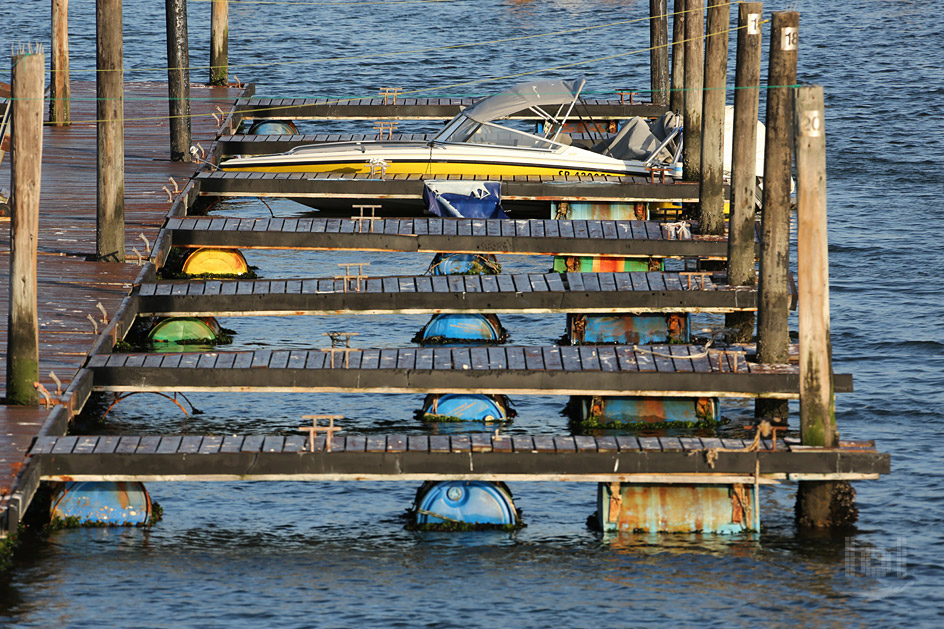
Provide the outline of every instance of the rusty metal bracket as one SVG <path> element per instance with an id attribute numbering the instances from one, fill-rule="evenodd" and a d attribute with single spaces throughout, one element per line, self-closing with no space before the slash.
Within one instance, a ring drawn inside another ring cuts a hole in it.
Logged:
<path id="1" fill-rule="evenodd" d="M 344 415 L 304 415 L 301 419 L 308 419 L 312 420 L 312 425 L 299 427 L 298 430 L 309 433 L 309 451 L 314 453 L 314 442 L 318 432 L 324 432 L 326 436 L 325 443 L 325 450 L 331 453 L 331 441 L 335 432 L 339 432 L 343 429 L 335 426 L 334 421 L 344 419 Z M 318 421 L 325 418 L 329 422 L 327 426 L 320 426 Z"/>
<path id="2" fill-rule="evenodd" d="M 403 88 L 399 87 L 382 87 L 378 92 L 383 98 L 383 104 L 396 104 L 397 97 L 403 92 Z M 387 102 L 389 98 L 391 102 Z"/>
<path id="3" fill-rule="evenodd" d="M 620 105 L 624 104 L 624 97 L 628 95 L 630 104 L 634 104 L 634 96 L 638 94 L 638 92 L 627 90 L 616 90 L 616 93 L 620 95 Z"/>
<path id="4" fill-rule="evenodd" d="M 363 233 L 363 223 L 368 222 L 370 226 L 370 233 L 374 233 L 374 221 L 383 220 L 383 217 L 375 217 L 375 211 L 382 208 L 382 205 L 352 205 L 352 208 L 359 210 L 359 216 L 351 216 L 351 220 L 358 222 L 358 233 Z M 365 215 L 365 210 L 370 210 L 370 216 Z"/>
<path id="5" fill-rule="evenodd" d="M 356 280 L 354 288 L 354 292 L 361 292 L 361 282 L 363 279 L 365 290 L 367 277 L 363 272 L 363 267 L 371 264 L 368 262 L 361 262 L 357 263 L 338 263 L 337 266 L 346 268 L 344 276 L 334 276 L 335 280 L 343 279 L 343 292 L 347 294 L 351 278 Z M 351 267 L 357 267 L 356 275 L 351 275 Z"/>
<path id="6" fill-rule="evenodd" d="M 384 139 L 384 133 L 387 132 L 387 139 L 392 139 L 393 131 L 398 127 L 399 123 L 398 121 L 378 121 L 374 123 L 374 127 L 378 132 L 378 139 Z"/>

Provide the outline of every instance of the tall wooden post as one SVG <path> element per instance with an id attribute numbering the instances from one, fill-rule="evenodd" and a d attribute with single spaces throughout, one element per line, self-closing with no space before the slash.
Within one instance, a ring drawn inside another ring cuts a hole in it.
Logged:
<path id="1" fill-rule="evenodd" d="M 124 186 L 123 90 L 122 0 L 96 0 L 97 67 L 97 256 L 100 260 L 125 262 Z"/>
<path id="2" fill-rule="evenodd" d="M 650 41 L 651 103 L 668 106 L 669 72 L 668 29 L 667 0 L 650 0 Z"/>
<path id="3" fill-rule="evenodd" d="M 720 235 L 724 232 L 723 159 L 727 64 L 730 15 L 730 3 L 726 0 L 709 0 L 704 73 L 703 112 L 700 191 L 699 220 L 702 234 Z"/>
<path id="4" fill-rule="evenodd" d="M 68 0 L 51 0 L 51 34 L 52 46 L 50 62 L 51 83 L 50 88 L 50 123 L 59 126 L 70 125 L 70 86 L 69 63 L 68 28 Z"/>
<path id="5" fill-rule="evenodd" d="M 756 284 L 754 235 L 755 229 L 756 153 L 762 30 L 762 2 L 747 2 L 739 5 L 735 82 L 729 232 L 727 264 L 728 283 L 732 286 L 752 286 Z M 753 337 L 755 317 L 753 312 L 736 312 L 726 314 L 725 327 L 734 330 L 732 340 L 747 342 Z"/>
<path id="6" fill-rule="evenodd" d="M 686 0 L 674 0 L 673 12 L 672 56 L 671 63 L 672 72 L 671 83 L 671 90 L 669 104 L 670 109 L 675 112 L 681 112 L 684 107 L 684 46 L 683 42 L 685 38 L 685 20 Z"/>
<path id="7" fill-rule="evenodd" d="M 700 180 L 701 166 L 701 144 L 704 58 L 703 53 L 704 7 L 703 0 L 687 0 L 686 5 L 684 57 L 684 75 L 685 81 L 683 122 L 684 126 L 683 165 L 683 175 L 685 180 Z"/>
<path id="8" fill-rule="evenodd" d="M 186 0 L 166 0 L 166 28 L 168 59 L 168 82 L 170 129 L 170 152 L 172 161 L 185 162 L 191 161 L 190 147 L 192 143 L 190 109 L 189 47 L 188 42 Z"/>
<path id="9" fill-rule="evenodd" d="M 827 222 L 825 138 L 823 88 L 819 86 L 798 88 L 795 100 L 795 126 L 797 174 L 798 256 L 798 290 L 801 441 L 803 445 L 831 448 L 838 444 L 834 402 L 834 388 L 831 358 Z M 797 497 L 797 521 L 801 526 L 824 527 L 844 527 L 854 523 L 858 516 L 854 500 L 855 492 L 847 482 L 800 482 Z"/>
<path id="10" fill-rule="evenodd" d="M 792 126 L 794 85 L 796 81 L 799 13 L 795 12 L 778 12 L 773 14 L 768 76 L 761 255 L 758 302 L 758 363 L 784 364 L 788 362 L 789 333 L 788 328 L 789 300 L 788 289 L 790 196 L 793 149 Z M 755 416 L 780 420 L 787 418 L 788 408 L 786 401 L 758 398 L 755 407 Z"/>
<path id="11" fill-rule="evenodd" d="M 35 52 L 22 50 L 12 57 L 11 80 L 12 85 L 11 200 L 10 240 L 11 244 L 6 374 L 6 404 L 36 404 L 38 394 L 32 384 L 39 379 L 37 292 L 37 244 L 42 155 L 45 57 L 40 47 Z"/>
<path id="12" fill-rule="evenodd" d="M 213 0 L 211 7 L 211 31 L 210 54 L 210 85 L 226 85 L 228 81 L 228 0 Z"/>

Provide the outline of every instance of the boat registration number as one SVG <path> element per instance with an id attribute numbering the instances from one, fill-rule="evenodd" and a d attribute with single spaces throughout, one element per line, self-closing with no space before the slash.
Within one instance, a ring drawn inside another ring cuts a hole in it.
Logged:
<path id="1" fill-rule="evenodd" d="M 572 175 L 579 176 L 607 176 L 607 173 L 599 172 L 576 170 L 562 170 L 564 169 L 558 171 L 558 175 L 563 176 L 568 176 Z"/>

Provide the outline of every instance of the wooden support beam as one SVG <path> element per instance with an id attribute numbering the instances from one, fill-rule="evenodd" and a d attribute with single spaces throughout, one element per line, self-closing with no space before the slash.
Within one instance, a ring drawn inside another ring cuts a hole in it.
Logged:
<path id="1" fill-rule="evenodd" d="M 726 0 L 709 0 L 704 75 L 702 139 L 699 218 L 702 234 L 723 235 L 725 230 L 723 184 L 724 122 L 725 115 L 727 66 L 730 12 L 730 3 Z"/>
<path id="2" fill-rule="evenodd" d="M 835 415 L 834 381 L 831 363 L 827 225 L 826 164 L 823 90 L 821 86 L 798 88 L 795 101 L 795 128 L 797 172 L 798 230 L 798 282 L 799 286 L 800 402 L 801 438 L 803 445 L 830 448 L 835 447 L 839 441 Z M 847 481 L 800 482 L 797 494 L 797 521 L 801 526 L 842 528 L 854 524 L 858 515 L 854 491 Z"/>
<path id="3" fill-rule="evenodd" d="M 183 162 L 191 162 L 190 147 L 192 143 L 190 96 L 189 55 L 186 0 L 165 0 L 167 49 L 168 53 L 168 87 L 170 126 L 170 155 L 172 161 Z"/>
<path id="4" fill-rule="evenodd" d="M 762 2 L 746 2 L 739 5 L 735 81 L 731 189 L 727 273 L 729 282 L 734 286 L 756 286 L 756 277 L 754 246 L 755 228 L 756 153 L 762 30 Z M 725 326 L 734 330 L 733 339 L 743 342 L 753 338 L 756 314 L 751 313 L 731 313 L 726 316 Z"/>
<path id="5" fill-rule="evenodd" d="M 795 12 L 778 12 L 773 14 L 768 74 L 762 232 L 762 251 L 760 264 L 758 316 L 758 360 L 763 363 L 779 364 L 786 361 L 789 341 L 788 322 L 789 230 L 793 148 L 793 95 L 796 78 L 799 14 Z M 755 409 L 755 416 L 781 420 L 787 418 L 788 410 L 785 403 L 760 400 Z"/>
<path id="6" fill-rule="evenodd" d="M 668 105 L 669 79 L 669 57 L 667 0 L 650 0 L 650 66 L 651 76 L 650 99 L 654 104 Z"/>
<path id="7" fill-rule="evenodd" d="M 682 158 L 684 179 L 692 181 L 701 180 L 701 146 L 704 63 L 704 0 L 686 0 L 684 58 L 684 77 L 685 81 L 683 122 L 684 126 L 684 141 Z"/>
<path id="8" fill-rule="evenodd" d="M 125 255 L 124 194 L 125 190 L 123 121 L 123 49 L 122 26 L 122 0 L 96 0 L 97 65 L 97 207 L 96 248 L 98 260 L 124 263 Z"/>
<path id="9" fill-rule="evenodd" d="M 227 85 L 228 81 L 228 31 L 229 21 L 228 0 L 212 0 L 211 11 L 210 73 L 209 80 L 210 85 Z"/>
<path id="10" fill-rule="evenodd" d="M 835 416 L 831 355 L 826 197 L 826 169 L 823 88 L 819 86 L 798 88 L 795 106 L 795 128 L 797 159 L 798 241 L 799 334 L 801 393 L 801 438 L 804 445 L 833 447 L 838 440 Z"/>
<path id="11" fill-rule="evenodd" d="M 684 47 L 683 42 L 685 38 L 685 20 L 687 0 L 674 0 L 673 7 L 673 24 L 671 70 L 671 92 L 669 102 L 669 108 L 674 112 L 681 112 L 684 108 L 684 90 L 685 86 L 684 75 Z"/>
<path id="12" fill-rule="evenodd" d="M 6 403 L 26 405 L 36 403 L 37 393 L 33 385 L 39 378 L 37 279 L 38 222 L 40 199 L 42 155 L 45 56 L 38 46 L 36 51 L 22 49 L 12 57 L 11 71 L 13 132 L 11 145 L 12 201 L 10 228 L 11 254 L 10 258 L 9 303 L 7 328 Z"/>
<path id="13" fill-rule="evenodd" d="M 52 45 L 50 61 L 50 110 L 49 117 L 50 123 L 56 126 L 65 126 L 70 124 L 71 111 L 70 102 L 70 82 L 68 32 L 68 0 L 51 0 L 51 33 Z"/>

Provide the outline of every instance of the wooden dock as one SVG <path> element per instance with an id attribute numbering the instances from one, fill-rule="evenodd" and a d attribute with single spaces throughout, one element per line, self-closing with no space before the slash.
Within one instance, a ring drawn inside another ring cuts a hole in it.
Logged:
<path id="1" fill-rule="evenodd" d="M 381 98 L 343 99 L 266 98 L 261 97 L 239 98 L 236 103 L 235 114 L 237 120 L 445 120 L 453 118 L 463 109 L 472 105 L 477 99 L 469 98 L 398 98 L 395 103 Z M 622 102 L 616 99 L 583 99 L 581 103 L 581 114 L 596 120 L 620 120 L 637 116 L 655 118 L 665 113 L 666 107 L 645 102 L 639 103 Z M 510 117 L 517 120 L 543 120 L 533 113 L 526 110 Z"/>
<path id="2" fill-rule="evenodd" d="M 794 365 L 764 365 L 747 361 L 743 352 L 724 350 L 714 351 L 691 345 L 662 345 L 640 346 L 605 345 L 555 346 L 540 347 L 447 347 L 425 348 L 270 350 L 219 352 L 100 354 L 92 357 L 87 366 L 93 373 L 93 390 L 118 392 L 135 391 L 240 391 L 301 392 L 452 393 L 584 395 L 635 395 L 699 397 L 751 397 L 798 398 L 800 369 Z M 852 378 L 848 375 L 835 375 L 836 392 L 852 391 Z"/>
<path id="3" fill-rule="evenodd" d="M 422 196 L 426 178 L 419 175 L 392 175 L 382 178 L 365 174 L 333 173 L 214 172 L 201 172 L 196 178 L 200 185 L 201 194 L 209 196 L 285 198 L 294 199 L 329 209 L 350 207 L 350 204 L 374 202 L 399 202 L 398 210 L 414 209 L 415 216 L 423 215 Z M 501 181 L 502 205 L 513 207 L 539 206 L 546 216 L 550 202 L 569 201 L 583 201 L 595 203 L 620 202 L 694 202 L 698 200 L 698 183 L 676 181 L 670 176 L 654 180 L 644 176 L 540 175 L 475 177 L 481 181 Z M 428 180 L 462 180 L 459 176 L 429 177 Z"/>
<path id="4" fill-rule="evenodd" d="M 869 444 L 840 444 L 840 448 L 775 447 L 764 440 L 756 448 L 738 439 L 516 435 L 350 435 L 332 439 L 330 453 L 322 437 L 306 452 L 304 437 L 279 435 L 65 436 L 71 421 L 93 391 L 280 391 L 414 393 L 465 392 L 540 395 L 627 395 L 797 398 L 800 372 L 796 364 L 762 365 L 752 361 L 748 346 L 718 350 L 690 345 L 276 349 L 226 352 L 111 353 L 139 314 L 268 315 L 466 312 L 728 312 L 756 309 L 755 291 L 725 286 L 721 277 L 672 273 L 531 274 L 371 277 L 360 283 L 335 279 L 154 281 L 171 246 L 646 257 L 726 257 L 725 236 L 707 237 L 655 221 L 475 220 L 389 216 L 389 208 L 375 221 L 347 217 L 264 219 L 188 216 L 201 197 L 276 196 L 331 202 L 349 209 L 352 200 L 419 200 L 425 182 L 419 177 L 376 179 L 355 176 L 200 172 L 190 180 L 194 166 L 168 162 L 166 133 L 161 124 L 127 119 L 127 248 L 139 250 L 142 266 L 83 262 L 95 249 L 95 132 L 91 124 L 47 131 L 40 241 L 40 286 L 50 288 L 41 311 L 42 366 L 60 369 L 61 391 L 43 377 L 55 405 L 52 410 L 0 407 L 0 429 L 10 436 L 0 453 L 11 472 L 0 481 L 2 529 L 13 530 L 41 480 L 266 480 L 441 479 L 768 483 L 780 480 L 834 480 L 872 478 L 889 470 L 888 458 Z M 335 118 L 446 117 L 464 103 L 420 101 L 384 106 L 373 99 L 356 103 L 248 99 L 218 128 L 209 110 L 231 105 L 239 90 L 216 88 L 194 99 L 194 140 L 210 146 L 218 132 L 233 134 L 242 118 Z M 545 204 L 554 200 L 627 201 L 697 200 L 698 186 L 690 183 L 564 176 L 547 178 L 515 177 L 502 180 L 504 199 Z M 135 116 L 157 120 L 166 115 L 163 85 L 127 86 L 138 97 Z M 598 103 L 597 117 L 625 116 L 629 104 Z M 835 391 L 852 391 L 851 375 L 836 375 Z M 95 117 L 76 106 L 72 119 Z"/>
<path id="5" fill-rule="evenodd" d="M 31 452 L 44 480 L 135 481 L 245 481 L 286 480 L 309 481 L 413 481 L 440 480 L 704 483 L 772 484 L 782 480 L 869 480 L 890 472 L 889 455 L 876 452 L 873 443 L 845 443 L 832 450 L 810 449 L 762 440 L 755 450 L 751 442 L 739 439 L 609 436 L 605 437 L 472 433 L 460 435 L 435 435 L 375 434 L 332 437 L 329 452 L 323 435 L 310 443 L 307 437 L 295 435 L 189 435 L 40 437 Z"/>
<path id="6" fill-rule="evenodd" d="M 85 261 L 96 253 L 96 147 L 95 82 L 72 82 L 72 126 L 61 128 L 45 127 L 43 141 L 43 173 L 38 242 L 38 302 L 40 357 L 40 382 L 52 398 L 77 412 L 82 406 L 76 398 L 75 379 L 93 346 L 101 342 L 100 332 L 106 331 L 145 269 L 136 265 Z M 164 185 L 173 190 L 172 177 L 183 185 L 193 173 L 194 165 L 170 162 L 166 127 L 157 121 L 167 116 L 166 84 L 127 83 L 124 94 L 135 106 L 127 107 L 125 133 L 127 147 L 125 191 L 126 249 L 129 260 L 136 261 L 135 248 L 146 261 L 149 245 L 155 243 L 170 206 Z M 26 455 L 33 439 L 48 429 L 49 408 L 0 406 L 0 531 L 15 528 L 38 483 L 38 476 L 28 470 Z M 193 140 L 209 147 L 218 133 L 218 126 L 211 114 L 217 106 L 228 108 L 243 89 L 194 87 Z M 8 305 L 10 235 L 6 218 L 0 228 L 0 300 Z M 6 370 L 7 316 L 0 317 L 0 370 Z M 0 166 L 0 176 L 9 179 L 9 159 Z M 5 394 L 5 382 L 0 382 L 0 393 Z"/>
<path id="7" fill-rule="evenodd" d="M 627 273 L 568 273 L 370 277 L 355 279 L 224 280 L 144 282 L 137 293 L 138 316 L 250 316 L 360 314 L 496 313 L 545 313 L 690 312 L 727 312 L 756 309 L 756 290 L 751 287 L 732 287 L 714 280 L 711 275 L 673 272 L 631 272 Z"/>
<path id="8" fill-rule="evenodd" d="M 653 221 L 565 220 L 520 219 L 514 220 L 488 219 L 394 218 L 371 221 L 352 218 L 252 219 L 202 217 L 198 218 L 170 218 L 165 226 L 174 247 L 270 248 L 283 249 L 477 253 L 586 256 L 724 258 L 727 254 L 727 242 L 725 236 L 709 236 L 682 232 L 668 224 Z"/>

